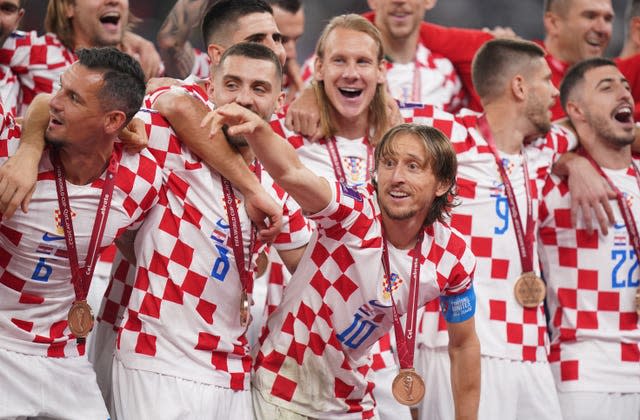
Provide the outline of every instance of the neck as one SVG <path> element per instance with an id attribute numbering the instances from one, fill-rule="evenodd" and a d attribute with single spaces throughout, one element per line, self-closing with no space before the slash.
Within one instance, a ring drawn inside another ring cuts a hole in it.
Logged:
<path id="1" fill-rule="evenodd" d="M 395 62 L 402 64 L 410 63 L 414 61 L 418 44 L 419 34 L 417 30 L 406 38 L 399 39 L 383 35 L 383 45 L 385 53 Z"/>
<path id="2" fill-rule="evenodd" d="M 59 154 L 62 165 L 64 169 L 66 181 L 76 185 L 87 185 L 100 177 L 107 167 L 113 150 L 113 141 L 110 142 L 99 147 L 94 146 L 89 149 L 85 149 L 77 147 L 62 146 L 59 150 Z"/>
<path id="3" fill-rule="evenodd" d="M 520 126 L 518 112 L 513 105 L 509 106 L 503 106 L 499 104 L 492 104 L 485 106 L 485 112 L 488 124 L 497 149 L 502 152 L 510 154 L 515 154 L 520 151 L 526 137 L 532 134 L 526 133 Z"/>
<path id="4" fill-rule="evenodd" d="M 369 134 L 369 126 L 368 111 L 363 112 L 361 115 L 351 118 L 347 118 L 340 115 L 336 112 L 332 110 L 331 114 L 335 123 L 336 131 L 335 135 L 349 139 L 359 139 Z"/>
<path id="5" fill-rule="evenodd" d="M 397 249 L 409 249 L 415 246 L 419 233 L 424 229 L 422 222 L 422 219 L 415 217 L 405 220 L 393 220 L 386 216 L 382 212 L 382 222 L 384 229 L 384 236 L 387 241 Z"/>
<path id="6" fill-rule="evenodd" d="M 632 161 L 631 150 L 631 145 L 621 146 L 612 145 L 604 140 L 598 140 L 592 137 L 591 139 L 580 136 L 581 144 L 599 166 L 603 168 L 616 170 L 628 168 Z"/>
<path id="7" fill-rule="evenodd" d="M 544 44 L 544 48 L 547 52 L 549 54 L 554 58 L 561 61 L 568 65 L 572 65 L 576 61 L 572 57 L 564 52 L 564 49 L 559 46 L 556 41 L 548 37 L 546 37 L 543 43 Z"/>

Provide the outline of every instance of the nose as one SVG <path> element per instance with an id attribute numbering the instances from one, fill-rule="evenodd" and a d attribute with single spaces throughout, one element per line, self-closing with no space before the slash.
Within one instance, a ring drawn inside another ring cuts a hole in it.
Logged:
<path id="1" fill-rule="evenodd" d="M 601 36 L 605 36 L 609 38 L 611 37 L 612 29 L 612 21 L 611 21 L 606 18 L 602 16 L 598 18 L 597 18 L 594 23 L 594 30 L 600 34 Z"/>
<path id="2" fill-rule="evenodd" d="M 248 109 L 252 109 L 253 99 L 250 87 L 243 87 L 238 91 L 234 101 L 238 104 Z"/>
<path id="3" fill-rule="evenodd" d="M 354 62 L 348 62 L 344 68 L 343 71 L 342 77 L 349 79 L 355 79 L 359 77 L 359 74 L 357 70 L 357 64 Z"/>

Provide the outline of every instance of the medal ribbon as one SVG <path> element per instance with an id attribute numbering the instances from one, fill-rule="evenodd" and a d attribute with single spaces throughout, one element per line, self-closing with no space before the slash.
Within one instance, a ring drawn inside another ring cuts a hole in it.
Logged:
<path id="1" fill-rule="evenodd" d="M 407 319 L 404 332 L 402 326 L 393 294 L 388 249 L 386 239 L 383 242 L 383 265 L 391 298 L 394 328 L 398 352 L 398 357 L 401 369 L 409 369 L 413 368 L 415 344 L 419 290 L 420 262 L 421 251 L 424 234 L 423 230 L 419 236 L 413 251 L 410 283 L 407 310 Z"/>
<path id="2" fill-rule="evenodd" d="M 640 234 L 631 209 L 624 197 L 624 195 L 621 190 L 617 187 L 600 166 L 584 148 L 581 148 L 579 153 L 589 160 L 592 165 L 607 182 L 616 194 L 617 201 L 627 228 L 637 259 L 640 260 Z M 631 161 L 634 168 L 636 181 L 640 190 L 640 181 L 638 169 L 635 162 Z"/>
<path id="3" fill-rule="evenodd" d="M 252 293 L 253 285 L 252 277 L 249 269 L 245 263 L 242 234 L 242 230 L 236 201 L 236 197 L 231 184 L 227 179 L 221 176 L 225 203 L 232 240 L 232 246 L 237 269 L 239 274 L 242 290 L 248 294 Z M 256 229 L 252 224 L 251 233 L 251 237 L 249 247 L 249 252 L 252 256 L 256 240 Z M 255 161 L 254 172 L 260 181 L 261 178 L 261 167 L 259 163 Z M 249 267 L 251 263 L 251 258 L 249 258 Z"/>
<path id="4" fill-rule="evenodd" d="M 341 184 L 348 185 L 345 172 L 342 163 L 335 137 L 332 138 L 324 142 L 329 153 L 336 178 Z M 369 181 L 372 169 L 373 159 L 373 150 L 367 138 L 365 138 L 364 142 L 367 148 L 367 154 L 366 173 L 365 177 L 366 181 Z"/>
<path id="5" fill-rule="evenodd" d="M 491 132 L 485 114 L 478 119 L 478 127 L 482 135 L 485 139 L 495 159 L 501 178 L 503 182 L 517 241 L 523 273 L 532 272 L 533 268 L 534 219 L 533 219 L 532 202 L 526 155 L 522 152 L 523 167 L 527 207 L 526 228 L 523 227 L 522 221 L 517 203 L 515 192 L 504 167 Z"/>
<path id="6" fill-rule="evenodd" d="M 83 269 L 79 267 L 77 250 L 68 193 L 66 186 L 64 171 L 57 150 L 51 148 L 50 157 L 54 170 L 59 208 L 61 215 L 65 239 L 72 276 L 71 277 L 77 301 L 86 300 L 92 277 L 98 257 L 98 250 L 104 234 L 112 197 L 116 175 L 119 166 L 114 150 L 112 154 L 107 169 L 106 178 L 104 182 L 98 208 L 95 219 Z"/>

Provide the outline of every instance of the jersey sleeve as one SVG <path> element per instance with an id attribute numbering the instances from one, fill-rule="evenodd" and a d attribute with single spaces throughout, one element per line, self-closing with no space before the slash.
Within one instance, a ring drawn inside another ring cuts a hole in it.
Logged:
<path id="1" fill-rule="evenodd" d="M 283 229 L 273 242 L 273 246 L 279 250 L 286 250 L 295 249 L 304 246 L 309 242 L 311 235 L 311 228 L 309 222 L 303 215 L 302 210 L 297 203 L 287 194 L 282 191 L 285 196 L 283 207 Z"/>
<path id="2" fill-rule="evenodd" d="M 14 116 L 11 112 L 3 110 L 2 103 L 0 103 L 0 165 L 4 163 L 8 158 L 14 154 L 18 147 L 21 133 L 20 127 L 15 120 Z"/>

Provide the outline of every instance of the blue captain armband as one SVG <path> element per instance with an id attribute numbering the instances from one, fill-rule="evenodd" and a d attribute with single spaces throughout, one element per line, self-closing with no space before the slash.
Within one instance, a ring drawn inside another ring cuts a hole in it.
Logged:
<path id="1" fill-rule="evenodd" d="M 468 290 L 461 294 L 448 296 L 444 295 L 440 296 L 440 305 L 441 311 L 446 321 L 450 323 L 459 323 L 468 320 L 475 314 L 476 302 L 476 296 L 472 285 Z"/>

